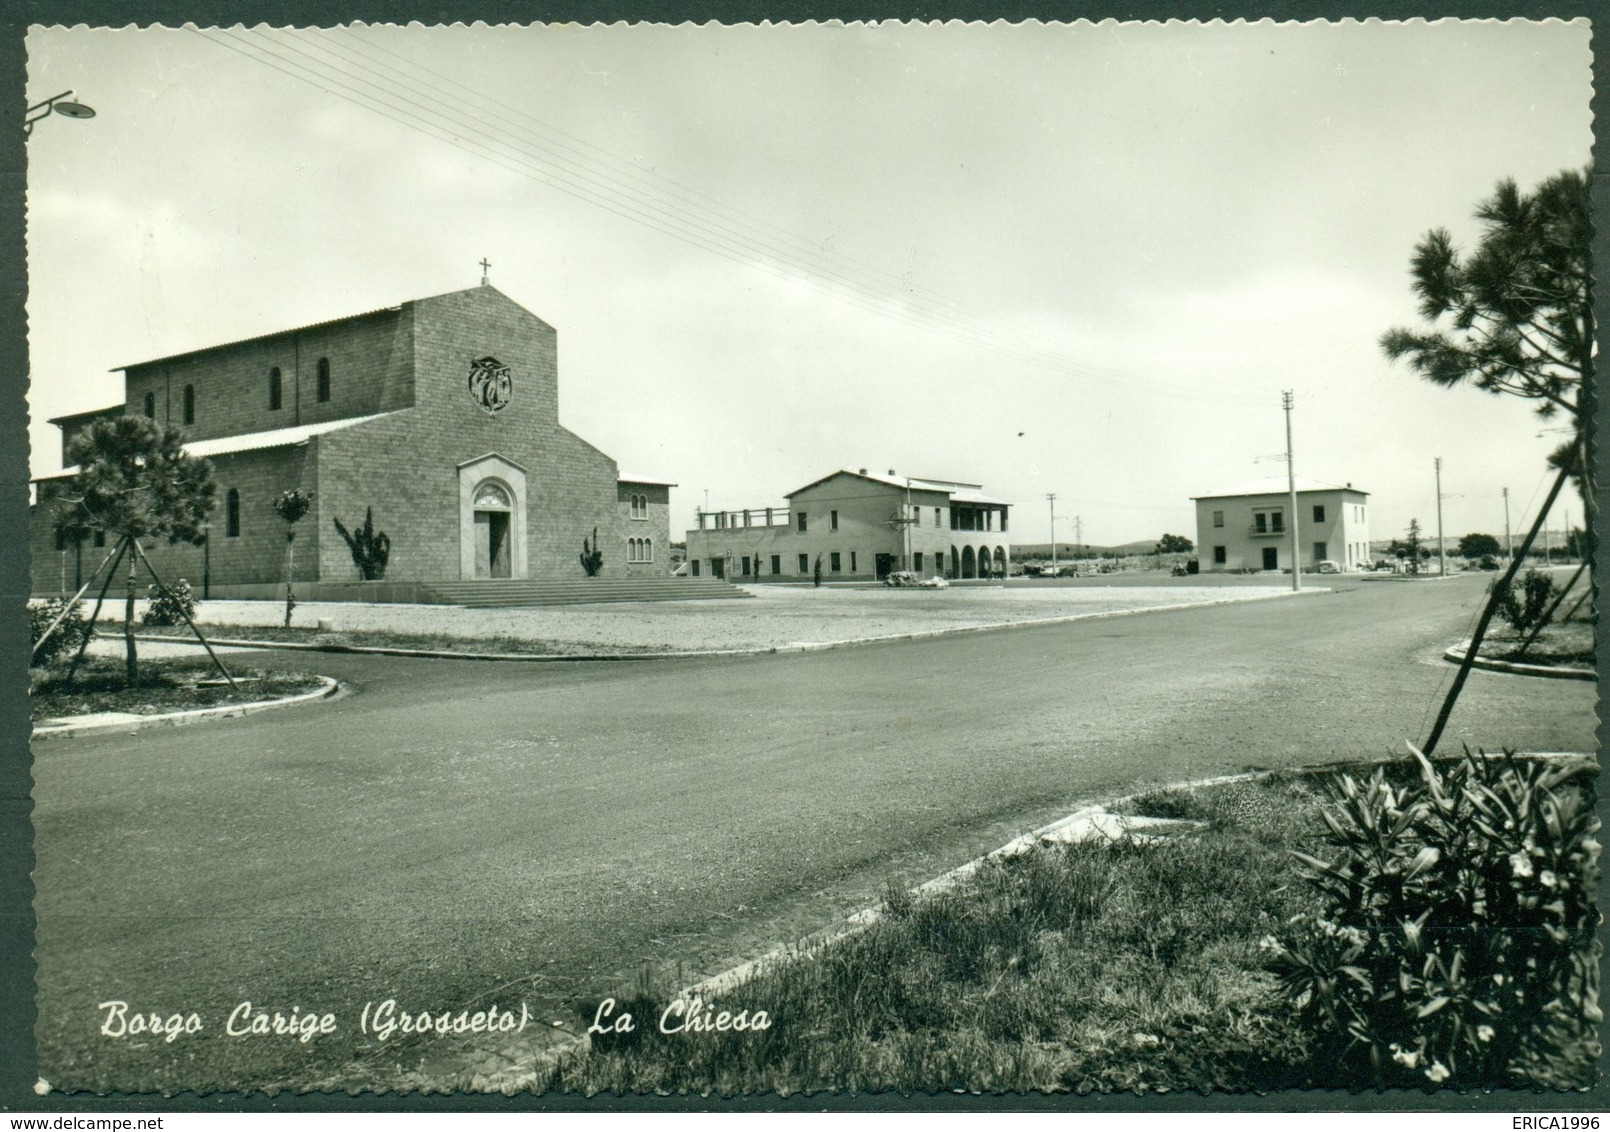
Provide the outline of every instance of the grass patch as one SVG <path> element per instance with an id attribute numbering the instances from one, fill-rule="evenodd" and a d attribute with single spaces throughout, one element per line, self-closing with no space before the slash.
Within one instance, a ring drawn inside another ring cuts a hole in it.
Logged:
<path id="1" fill-rule="evenodd" d="M 1303 1082 L 1309 1053 L 1266 966 L 1258 942 L 1312 902 L 1295 872 L 1291 847 L 1318 848 L 1320 796 L 1301 778 L 1278 777 L 1194 791 L 1163 791 L 1146 797 L 1142 810 L 1207 821 L 1201 832 L 1152 844 L 1097 841 L 1047 847 L 987 863 L 955 888 L 923 900 L 891 889 L 883 918 L 870 928 L 783 963 L 722 996 L 719 1010 L 766 1011 L 773 1025 L 763 1031 L 661 1035 L 657 1020 L 672 996 L 633 988 L 635 1034 L 560 1059 L 546 1085 L 582 1091 L 807 1091 L 817 1089 L 1146 1091 L 1281 1088 Z"/>
<path id="2" fill-rule="evenodd" d="M 138 684 L 127 685 L 122 658 L 92 657 L 81 667 L 71 685 L 67 682 L 65 668 L 37 669 L 29 673 L 32 721 L 104 712 L 159 714 L 231 704 L 284 698 L 322 687 L 321 677 L 305 673 L 263 672 L 256 669 L 229 667 L 239 687 L 236 691 L 223 682 L 208 660 L 149 660 L 141 663 Z"/>
<path id="3" fill-rule="evenodd" d="M 670 651 L 666 646 L 603 645 L 595 643 L 528 638 L 506 635 L 471 637 L 442 633 L 430 633 L 389 630 L 351 630 L 324 633 L 316 628 L 225 624 L 206 624 L 201 627 L 210 639 L 220 639 L 303 644 L 330 647 L 390 648 L 437 652 L 456 652 L 482 655 L 499 654 L 553 655 L 637 654 Z M 175 630 L 163 630 L 157 635 L 172 636 Z M 154 635 L 145 631 L 139 635 Z"/>
<path id="4" fill-rule="evenodd" d="M 1525 637 L 1506 630 L 1494 633 L 1483 643 L 1482 655 L 1490 658 L 1546 666 L 1595 667 L 1594 644 L 1594 626 L 1587 621 L 1574 620 L 1548 625 L 1523 655 L 1519 650 Z"/>

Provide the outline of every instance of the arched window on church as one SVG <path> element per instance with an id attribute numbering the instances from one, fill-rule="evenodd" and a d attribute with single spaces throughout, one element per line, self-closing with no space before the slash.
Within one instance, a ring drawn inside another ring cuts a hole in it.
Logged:
<path id="1" fill-rule="evenodd" d="M 641 540 L 640 561 L 645 562 L 653 562 L 653 546 L 651 537 Z"/>
<path id="2" fill-rule="evenodd" d="M 282 409 L 283 391 L 282 373 L 279 367 L 272 367 L 269 374 L 269 410 L 278 410 Z"/>
<path id="3" fill-rule="evenodd" d="M 330 363 L 328 357 L 322 357 L 318 359 L 316 370 L 316 397 L 318 402 L 329 402 L 331 394 L 331 382 Z"/>
<path id="4" fill-rule="evenodd" d="M 238 489 L 232 488 L 228 492 L 226 498 L 226 536 L 232 538 L 240 536 L 240 497 Z"/>
<path id="5" fill-rule="evenodd" d="M 193 425 L 195 421 L 195 394 L 194 385 L 186 384 L 183 391 L 183 424 L 188 425 Z"/>

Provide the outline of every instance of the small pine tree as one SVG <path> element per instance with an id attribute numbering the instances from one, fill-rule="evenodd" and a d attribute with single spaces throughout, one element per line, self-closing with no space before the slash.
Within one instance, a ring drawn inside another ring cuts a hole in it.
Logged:
<path id="1" fill-rule="evenodd" d="M 1407 572 L 1416 576 L 1420 571 L 1422 540 L 1421 530 L 1416 518 L 1411 520 L 1404 542 L 1408 560 Z"/>

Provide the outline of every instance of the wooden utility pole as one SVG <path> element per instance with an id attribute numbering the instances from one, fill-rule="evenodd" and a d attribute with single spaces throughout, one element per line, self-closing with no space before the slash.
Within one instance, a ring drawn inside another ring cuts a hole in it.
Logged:
<path id="1" fill-rule="evenodd" d="M 1286 433 L 1286 460 L 1288 467 L 1288 482 L 1291 544 L 1292 588 L 1294 592 L 1301 590 L 1299 527 L 1297 509 L 1297 493 L 1295 483 L 1292 439 L 1291 412 L 1293 405 L 1293 391 L 1285 390 L 1282 394 Z"/>
<path id="2" fill-rule="evenodd" d="M 1436 492 L 1439 568 L 1439 577 L 1447 577 L 1445 546 L 1443 529 L 1442 494 L 1440 477 L 1441 457 L 1436 457 L 1434 461 L 1436 477 Z"/>
<path id="3" fill-rule="evenodd" d="M 1505 543 L 1506 561 L 1513 560 L 1513 548 L 1511 532 L 1509 505 L 1509 488 L 1505 486 L 1502 490 L 1504 504 L 1505 524 Z"/>
<path id="4" fill-rule="evenodd" d="M 1055 514 L 1054 503 L 1056 497 L 1055 493 L 1047 493 L 1046 497 L 1049 503 L 1050 509 L 1051 537 L 1051 565 L 1053 576 L 1055 575 L 1057 566 L 1057 552 L 1055 526 Z"/>

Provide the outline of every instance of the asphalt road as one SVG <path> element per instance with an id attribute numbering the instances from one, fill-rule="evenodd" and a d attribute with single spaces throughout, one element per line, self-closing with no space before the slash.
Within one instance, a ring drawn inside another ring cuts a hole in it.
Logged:
<path id="1" fill-rule="evenodd" d="M 626 986 L 637 969 L 704 971 L 830 921 L 892 878 L 919 881 L 1094 797 L 1209 773 L 1403 753 L 1405 739 L 1423 736 L 1453 669 L 1435 659 L 1475 618 L 1484 578 L 1436 582 L 1340 582 L 1333 594 L 801 654 L 742 659 L 533 665 L 265 653 L 253 663 L 314 668 L 357 685 L 357 695 L 320 706 L 134 735 L 40 743 L 34 752 L 41 1073 L 59 1088 L 224 1088 L 322 1080 L 360 1052 L 376 1066 L 419 1061 L 420 1048 L 381 1047 L 354 1032 L 364 1003 L 392 997 L 417 1010 L 526 1001 L 557 1018 L 564 1002 Z M 1593 750 L 1595 685 L 1473 673 L 1443 745 Z M 224 1016 L 244 999 L 273 1010 L 333 1011 L 340 1029 L 309 1041 L 223 1036 Z M 99 1003 L 117 998 L 136 1011 L 199 1012 L 206 1030 L 171 1041 L 101 1036 Z"/>

